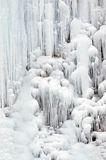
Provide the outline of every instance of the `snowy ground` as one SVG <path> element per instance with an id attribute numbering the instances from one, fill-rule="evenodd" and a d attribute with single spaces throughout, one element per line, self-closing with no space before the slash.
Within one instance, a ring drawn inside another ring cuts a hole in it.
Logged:
<path id="1" fill-rule="evenodd" d="M 88 160 L 101 160 L 106 158 L 105 150 L 106 146 L 106 142 L 100 146 L 99 147 L 94 144 L 89 144 L 77 143 L 73 122 L 70 120 L 65 122 L 61 128 L 61 129 L 52 130 L 54 129 L 50 127 L 46 127 L 43 123 L 42 112 L 38 110 L 37 102 L 35 105 L 35 100 L 32 99 L 30 91 L 30 80 L 29 76 L 26 76 L 25 79 L 23 86 L 20 93 L 17 101 L 13 107 L 9 112 L 5 111 L 7 116 L 9 116 L 10 117 L 5 117 L 1 110 L 0 119 L 0 160 L 39 160 L 83 160 L 81 159 Z"/>

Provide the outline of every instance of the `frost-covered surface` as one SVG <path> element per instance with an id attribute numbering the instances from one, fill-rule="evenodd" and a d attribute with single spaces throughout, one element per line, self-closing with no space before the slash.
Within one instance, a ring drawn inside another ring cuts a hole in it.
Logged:
<path id="1" fill-rule="evenodd" d="M 106 159 L 106 155 L 105 151 L 106 145 L 106 0 L 20 0 L 0 0 L 0 109 L 0 160 L 72 160 L 96 160 Z"/>
<path id="2" fill-rule="evenodd" d="M 36 160 L 50 160 L 54 158 L 54 159 L 59 160 L 71 160 L 69 159 L 76 160 L 82 159 L 91 160 L 103 160 L 103 155 L 105 158 L 105 142 L 104 144 L 99 141 L 97 143 L 93 144 L 94 143 L 90 144 L 87 145 L 83 143 L 78 143 L 77 140 L 79 133 L 78 129 L 75 126 L 74 122 L 71 120 L 65 121 L 65 122 L 61 127 L 54 130 L 53 127 L 46 127 L 44 124 L 42 111 L 39 110 L 39 106 L 37 102 L 31 97 L 30 90 L 30 78 L 27 76 L 24 83 L 17 101 L 13 107 L 12 109 L 5 109 L 5 114 L 4 114 L 1 109 L 0 114 L 0 160 L 20 160 Z M 105 141 L 105 134 L 102 139 L 104 143 Z M 98 143 L 101 144 L 99 148 Z"/>

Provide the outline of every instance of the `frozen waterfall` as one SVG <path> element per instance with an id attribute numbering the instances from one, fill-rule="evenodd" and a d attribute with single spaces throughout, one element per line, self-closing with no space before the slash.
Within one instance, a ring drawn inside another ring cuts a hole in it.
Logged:
<path id="1" fill-rule="evenodd" d="M 23 1 L 15 0 L 0 0 L 0 78 L 0 107 L 12 106 L 16 99 L 23 81 L 23 77 L 29 69 L 32 78 L 40 77 L 40 79 L 46 79 L 45 86 L 37 84 L 37 87 L 32 88 L 32 95 L 39 103 L 44 112 L 45 122 L 50 125 L 55 126 L 69 118 L 73 108 L 75 105 L 73 97 L 82 97 L 86 98 L 91 97 L 89 91 L 93 90 L 97 95 L 98 91 L 98 87 L 101 91 L 99 84 L 106 78 L 102 75 L 105 73 L 106 45 L 106 1 L 104 0 L 41 0 L 21 0 Z M 55 123 L 51 120 L 55 115 Z"/>

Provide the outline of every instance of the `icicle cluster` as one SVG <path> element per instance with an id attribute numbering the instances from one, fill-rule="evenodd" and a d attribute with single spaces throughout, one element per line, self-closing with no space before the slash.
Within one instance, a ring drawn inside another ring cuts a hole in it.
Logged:
<path id="1" fill-rule="evenodd" d="M 37 99 L 43 112 L 45 124 L 55 127 L 61 126 L 64 121 L 70 118 L 74 121 L 76 128 L 76 133 L 78 140 L 87 143 L 94 139 L 95 134 L 97 139 L 98 136 L 97 131 L 106 131 L 105 124 L 106 126 L 106 92 L 106 75 L 105 77 L 106 69 L 105 55 L 106 49 L 106 36 L 105 32 L 106 28 L 106 15 L 105 17 L 106 9 L 106 4 L 105 0 L 86 0 L 88 1 L 80 0 L 62 0 L 58 1 L 54 1 L 47 1 L 44 5 L 44 16 L 41 23 L 45 26 L 42 31 L 43 35 L 40 37 L 43 37 L 42 41 L 42 47 L 38 45 L 34 52 L 32 50 L 32 62 L 31 64 L 34 69 L 31 69 L 30 72 L 31 77 L 35 77 L 32 81 L 32 85 L 31 94 L 33 98 Z M 51 9 L 53 11 L 48 15 L 46 11 L 48 7 L 48 13 Z M 43 56 L 40 55 L 47 55 L 42 57 Z M 41 56 L 40 58 L 37 57 Z"/>
<path id="2" fill-rule="evenodd" d="M 76 131 L 79 136 L 77 141 L 82 141 L 87 144 L 92 138 L 92 132 L 102 131 L 106 131 L 105 124 L 106 126 L 106 58 L 106 0 L 20 0 L 0 0 L 0 107 L 10 106 L 14 103 L 22 82 L 23 77 L 27 69 L 29 71 L 31 78 L 34 78 L 31 83 L 32 87 L 31 92 L 32 97 L 37 100 L 43 112 L 45 124 L 52 126 L 55 128 L 62 125 L 61 124 L 66 120 L 70 118 L 73 120 L 76 126 Z"/>
<path id="3" fill-rule="evenodd" d="M 17 94 L 18 90 L 19 90 L 23 75 L 25 72 L 25 67 L 27 63 L 27 56 L 26 37 L 24 21 L 24 2 L 23 0 L 20 2 L 17 0 L 11 0 L 11 2 L 8 2 L 8 0 L 1 0 L 0 3 L 0 78 L 0 106 L 5 107 L 3 106 L 9 105 L 11 106 L 15 99 L 15 94 Z"/>
<path id="4" fill-rule="evenodd" d="M 46 125 L 49 125 L 55 128 L 59 126 L 66 120 L 70 117 L 70 114 L 73 109 L 74 105 L 73 92 L 73 88 L 72 86 L 67 79 L 65 79 L 63 70 L 62 69 L 63 61 L 65 61 L 61 59 L 57 59 L 48 57 L 45 59 L 46 61 L 44 61 L 44 57 L 40 58 L 37 62 L 38 63 L 40 68 L 30 70 L 30 73 L 31 77 L 36 77 L 32 79 L 31 86 L 32 86 L 31 93 L 32 97 L 36 99 L 39 103 L 40 107 L 43 111 L 44 119 Z M 48 63 L 46 63 L 47 60 Z M 56 66 L 57 64 L 57 68 Z M 59 67 L 60 65 L 60 69 Z"/>

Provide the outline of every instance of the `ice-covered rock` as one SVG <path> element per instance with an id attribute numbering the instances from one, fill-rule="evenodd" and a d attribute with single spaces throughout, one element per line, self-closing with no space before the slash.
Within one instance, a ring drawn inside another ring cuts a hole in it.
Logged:
<path id="1" fill-rule="evenodd" d="M 94 132 L 92 135 L 92 141 L 96 141 L 96 144 L 99 145 L 102 143 L 106 142 L 106 132 Z"/>
<path id="2" fill-rule="evenodd" d="M 93 98 L 94 94 L 94 90 L 92 88 L 88 88 L 86 94 L 86 98 L 91 99 Z"/>
<path id="3" fill-rule="evenodd" d="M 60 80 L 64 78 L 64 75 L 62 71 L 56 70 L 52 72 L 50 76 L 59 80 Z"/>
<path id="4" fill-rule="evenodd" d="M 51 74 L 52 70 L 53 70 L 51 65 L 49 64 L 45 64 L 45 66 L 44 64 L 42 68 L 44 71 L 44 73 L 45 71 L 48 76 Z"/>
<path id="5" fill-rule="evenodd" d="M 88 70 L 84 67 L 83 66 L 81 67 L 82 66 L 79 67 L 73 72 L 71 77 L 72 81 L 73 85 L 74 83 L 74 87 L 75 93 L 76 93 L 81 96 L 81 95 L 85 96 L 88 88 L 90 87 L 90 79 L 88 73 L 87 74 Z"/>

